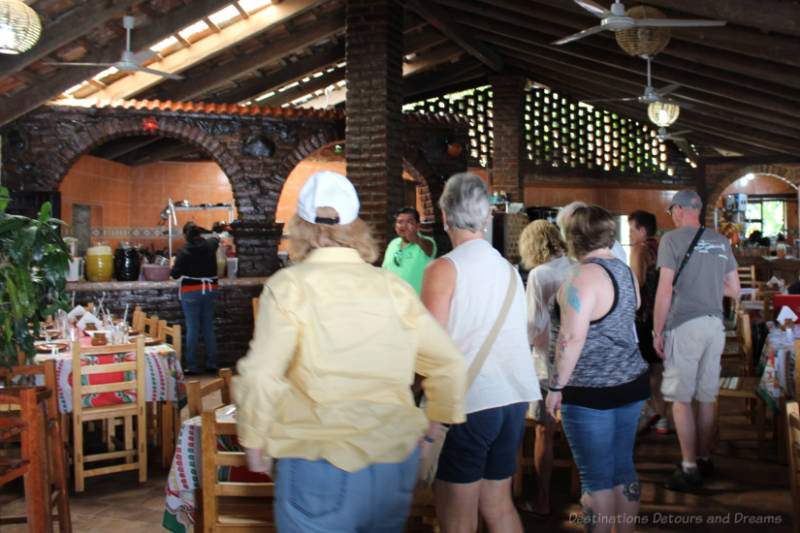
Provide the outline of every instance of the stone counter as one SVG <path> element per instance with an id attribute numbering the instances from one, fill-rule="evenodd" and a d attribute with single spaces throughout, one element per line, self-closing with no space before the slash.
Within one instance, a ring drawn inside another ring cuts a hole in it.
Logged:
<path id="1" fill-rule="evenodd" d="M 137 304 L 148 315 L 155 315 L 171 324 L 180 323 L 184 334 L 183 343 L 185 347 L 185 322 L 180 302 L 178 298 L 178 282 L 174 280 L 167 281 L 95 282 L 71 282 L 66 285 L 67 292 L 74 294 L 76 304 L 97 303 L 102 299 L 104 306 L 117 316 L 123 316 L 126 304 L 129 306 L 129 318 Z M 220 278 L 219 283 L 219 296 L 215 321 L 215 330 L 217 338 L 219 366 L 231 366 L 246 353 L 253 329 L 252 298 L 259 296 L 267 277 L 250 277 L 248 278 Z M 206 359 L 204 341 L 201 336 L 198 351 L 198 356 L 201 363 Z"/>

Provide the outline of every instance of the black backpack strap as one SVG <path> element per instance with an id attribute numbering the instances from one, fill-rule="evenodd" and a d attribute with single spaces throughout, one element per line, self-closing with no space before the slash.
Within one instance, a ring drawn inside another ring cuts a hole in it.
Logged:
<path id="1" fill-rule="evenodd" d="M 683 257 L 682 261 L 677 271 L 673 280 L 672 286 L 675 287 L 678 279 L 685 265 L 688 261 L 693 252 L 695 247 L 699 240 L 705 228 L 702 225 L 698 230 L 693 239 L 686 252 Z"/>

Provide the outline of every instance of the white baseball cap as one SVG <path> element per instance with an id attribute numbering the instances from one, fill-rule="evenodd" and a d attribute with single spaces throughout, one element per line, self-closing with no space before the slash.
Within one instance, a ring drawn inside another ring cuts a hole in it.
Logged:
<path id="1" fill-rule="evenodd" d="M 360 204 L 355 188 L 346 177 L 331 171 L 321 171 L 311 175 L 303 186 L 298 196 L 297 213 L 302 219 L 312 223 L 339 224 L 351 224 L 358 216 Z M 317 217 L 316 212 L 319 207 L 329 207 L 335 209 L 339 216 L 333 219 Z"/>

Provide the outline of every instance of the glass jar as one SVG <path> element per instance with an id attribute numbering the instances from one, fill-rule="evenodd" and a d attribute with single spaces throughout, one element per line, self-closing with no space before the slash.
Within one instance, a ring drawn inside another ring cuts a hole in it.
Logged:
<path id="1" fill-rule="evenodd" d="M 111 281 L 113 272 L 113 258 L 110 247 L 105 244 L 101 244 L 87 248 L 85 270 L 88 281 L 98 282 Z"/>

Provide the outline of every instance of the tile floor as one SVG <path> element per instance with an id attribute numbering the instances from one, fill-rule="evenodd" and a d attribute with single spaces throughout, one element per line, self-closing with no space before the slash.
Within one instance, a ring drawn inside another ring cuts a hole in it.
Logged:
<path id="1" fill-rule="evenodd" d="M 677 438 L 674 434 L 664 436 L 653 433 L 643 435 L 638 442 L 636 452 L 637 467 L 642 483 L 642 507 L 636 530 L 643 532 L 723 531 L 728 532 L 790 532 L 792 527 L 791 496 L 788 481 L 788 467 L 777 463 L 777 448 L 774 439 L 768 442 L 767 457 L 762 460 L 757 459 L 755 433 L 738 433 L 724 432 L 713 458 L 718 473 L 701 494 L 693 495 L 671 492 L 661 487 L 659 482 L 674 469 L 679 457 Z M 152 462 L 148 482 L 138 485 L 135 472 L 88 479 L 85 492 L 79 495 L 71 493 L 72 520 L 75 533 L 142 533 L 162 530 L 161 523 L 164 507 L 164 490 L 167 474 Z M 577 521 L 580 511 L 577 501 L 568 496 L 569 472 L 565 469 L 555 469 L 552 483 L 553 515 L 549 520 L 538 520 L 528 515 L 522 515 L 526 532 L 560 532 L 581 531 L 582 527 Z M 13 482 L 0 489 L 0 516 L 25 512 L 21 483 Z M 15 533 L 28 531 L 23 524 L 0 527 L 1 533 Z"/>

